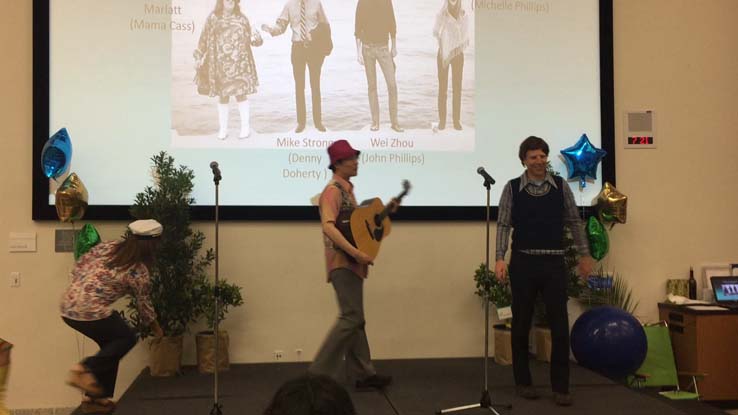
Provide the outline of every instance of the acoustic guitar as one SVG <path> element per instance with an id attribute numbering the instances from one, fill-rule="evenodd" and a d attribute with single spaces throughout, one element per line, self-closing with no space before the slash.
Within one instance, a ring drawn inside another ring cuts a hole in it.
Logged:
<path id="1" fill-rule="evenodd" d="M 388 236 L 391 230 L 391 223 L 389 218 L 390 210 L 389 206 L 385 207 L 380 198 L 373 198 L 362 203 L 362 205 L 352 210 L 339 213 L 336 223 L 337 228 L 351 244 L 374 260 L 378 254 L 381 243 L 384 238 Z M 403 190 L 396 198 L 399 202 L 407 195 L 411 187 L 409 181 L 405 180 L 402 182 Z M 350 255 L 349 259 L 354 259 Z"/>

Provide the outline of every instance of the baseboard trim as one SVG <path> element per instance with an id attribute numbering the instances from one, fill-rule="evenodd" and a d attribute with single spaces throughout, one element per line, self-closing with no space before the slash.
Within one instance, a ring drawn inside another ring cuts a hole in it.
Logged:
<path id="1" fill-rule="evenodd" d="M 74 412 L 78 408 L 74 407 L 69 407 L 65 408 L 47 408 L 25 409 L 20 409 L 10 410 L 10 415 L 69 415 Z"/>

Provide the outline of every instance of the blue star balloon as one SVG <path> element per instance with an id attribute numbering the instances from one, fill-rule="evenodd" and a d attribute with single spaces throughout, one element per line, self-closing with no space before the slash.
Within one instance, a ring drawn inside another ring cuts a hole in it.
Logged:
<path id="1" fill-rule="evenodd" d="M 49 138 L 42 149 L 41 158 L 42 166 L 44 174 L 47 178 L 56 178 L 62 175 L 68 169 L 72 155 L 72 146 L 70 138 L 66 128 L 62 128 Z"/>
<path id="2" fill-rule="evenodd" d="M 581 188 L 586 187 L 586 178 L 596 179 L 597 166 L 607 153 L 604 150 L 594 147 L 588 138 L 586 134 L 583 134 L 575 145 L 560 151 L 563 156 L 569 173 L 568 180 L 578 178 Z"/>

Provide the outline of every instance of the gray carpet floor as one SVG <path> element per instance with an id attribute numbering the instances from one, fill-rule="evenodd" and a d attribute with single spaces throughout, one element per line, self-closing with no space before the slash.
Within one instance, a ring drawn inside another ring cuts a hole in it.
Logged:
<path id="1" fill-rule="evenodd" d="M 564 415 L 587 414 L 608 415 L 612 414 L 645 415 L 726 415 L 725 411 L 702 402 L 690 401 L 670 401 L 657 395 L 656 391 L 631 389 L 572 363 L 571 374 L 571 389 L 575 405 L 565 408 L 557 406 L 552 402 L 547 363 L 531 361 L 531 369 L 536 386 L 542 395 L 541 399 L 530 401 L 518 398 L 514 393 L 512 366 L 498 366 L 490 360 L 488 375 L 489 390 L 493 403 L 513 404 L 513 409 L 499 409 L 500 414 L 529 414 Z M 346 384 L 359 415 L 397 415 L 434 414 L 438 410 L 479 403 L 484 382 L 483 359 L 470 359 L 427 359 L 375 361 L 378 371 L 394 376 L 394 383 L 382 393 L 378 391 L 357 391 Z M 213 376 L 199 374 L 194 368 L 186 367 L 182 376 L 171 378 L 153 378 L 144 370 L 121 398 L 115 413 L 119 415 L 152 415 L 157 414 L 208 415 L 213 407 Z M 222 413 L 226 415 L 260 415 L 281 383 L 305 373 L 307 363 L 232 364 L 230 370 L 221 373 L 219 391 Z M 472 409 L 455 413 L 463 414 L 492 413 L 488 410 Z"/>

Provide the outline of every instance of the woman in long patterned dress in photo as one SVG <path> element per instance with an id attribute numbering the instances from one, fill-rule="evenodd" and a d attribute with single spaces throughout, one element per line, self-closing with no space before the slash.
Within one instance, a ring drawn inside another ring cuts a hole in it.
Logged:
<path id="1" fill-rule="evenodd" d="M 239 138 L 247 138 L 250 134 L 250 104 L 247 96 L 257 92 L 258 80 L 254 58 L 251 46 L 259 46 L 264 43 L 258 30 L 253 31 L 248 18 L 242 13 L 239 0 L 217 0 L 214 9 L 208 17 L 202 30 L 197 48 L 194 52 L 197 70 L 196 81 L 199 94 L 218 98 L 218 118 L 219 122 L 218 139 L 225 140 L 228 135 L 229 103 L 230 97 L 236 98 L 241 119 L 241 126 Z"/>
<path id="2" fill-rule="evenodd" d="M 439 85 L 438 98 L 439 130 L 445 129 L 447 114 L 448 74 L 452 72 L 452 116 L 454 129 L 463 130 L 460 119 L 461 111 L 461 95 L 464 61 L 464 50 L 470 43 L 470 28 L 466 11 L 462 6 L 462 0 L 445 0 L 437 16 L 433 32 L 438 42 L 438 50 L 437 61 Z"/>

